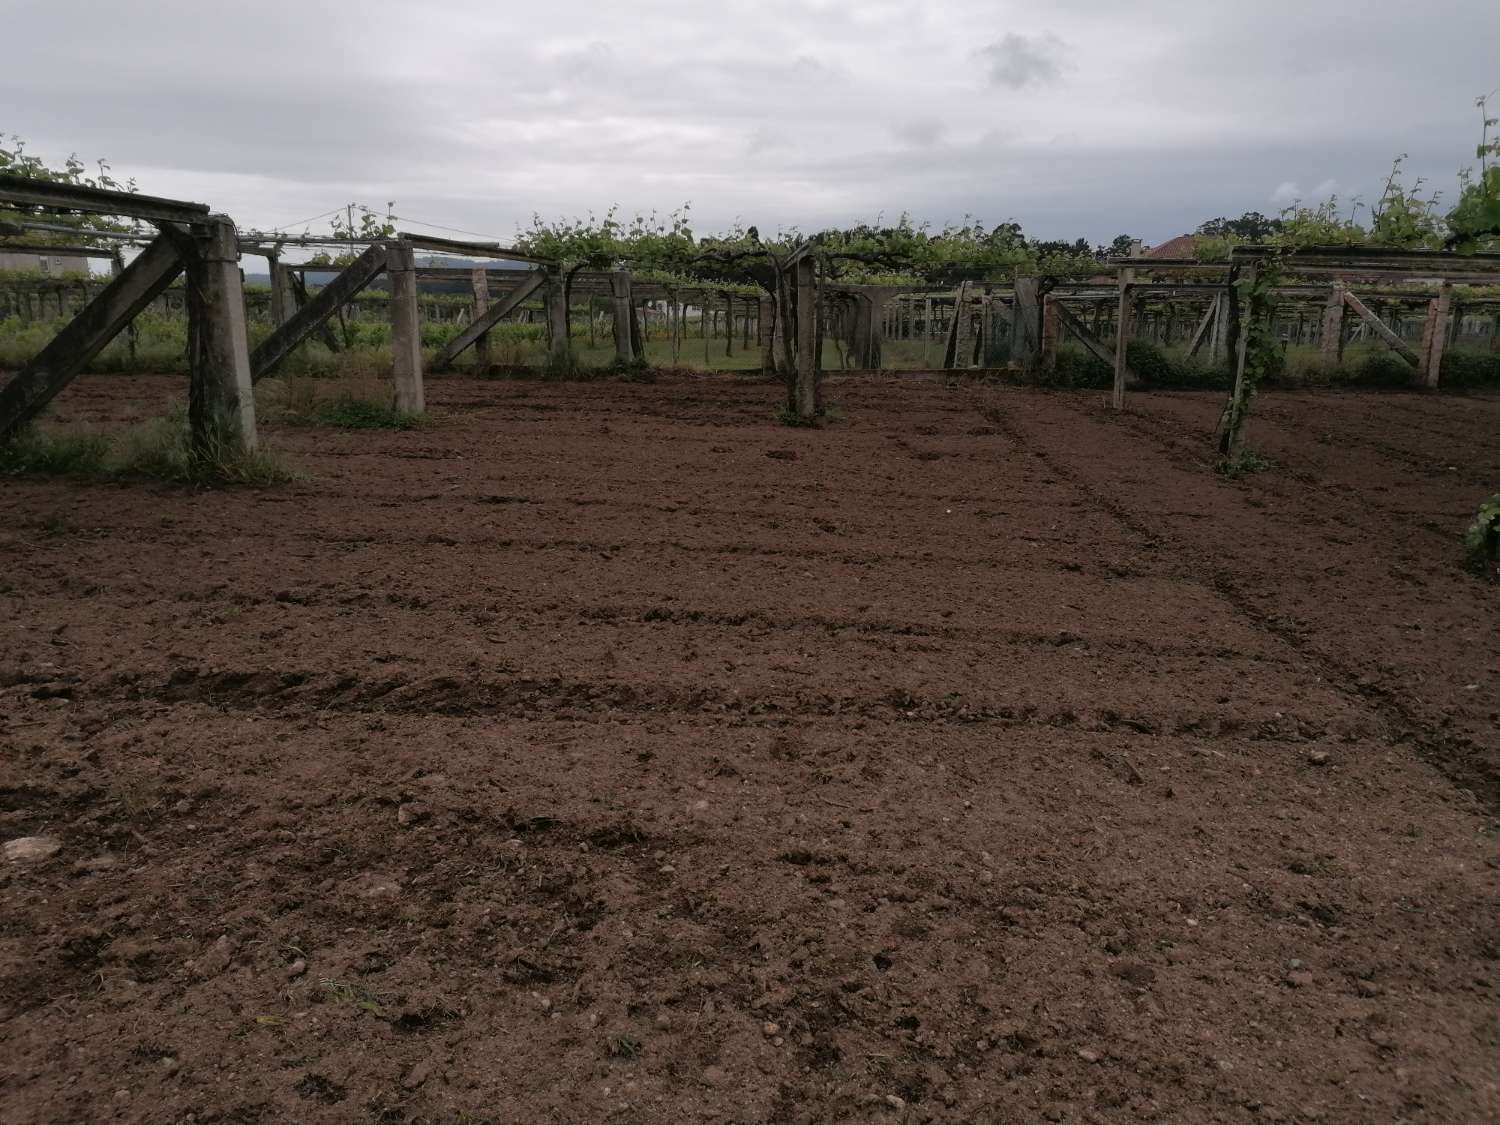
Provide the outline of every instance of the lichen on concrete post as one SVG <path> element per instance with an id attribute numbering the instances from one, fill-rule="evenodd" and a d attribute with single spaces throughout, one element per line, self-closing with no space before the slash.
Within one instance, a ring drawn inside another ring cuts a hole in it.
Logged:
<path id="1" fill-rule="evenodd" d="M 567 300 L 563 277 L 560 272 L 553 272 L 549 277 L 544 298 L 547 330 L 549 341 L 549 364 L 557 370 L 571 370 L 572 358 Z"/>
<path id="2" fill-rule="evenodd" d="M 476 321 L 483 316 L 490 306 L 487 267 L 479 266 L 471 270 L 471 318 Z M 477 337 L 474 343 L 476 366 L 481 373 L 487 373 L 491 360 L 489 332 L 485 331 Z"/>
<path id="3" fill-rule="evenodd" d="M 409 414 L 420 414 L 425 410 L 417 284 L 413 248 L 409 243 L 396 239 L 388 244 L 386 266 L 390 290 L 390 317 L 392 328 L 392 374 L 394 386 L 394 406 L 397 411 Z"/>
<path id="4" fill-rule="evenodd" d="M 613 333 L 616 364 L 627 366 L 634 362 L 635 356 L 633 345 L 631 327 L 632 303 L 632 289 L 630 273 L 618 268 L 609 274 L 612 303 Z"/>
<path id="5" fill-rule="evenodd" d="M 794 264 L 796 302 L 796 379 L 795 408 L 799 419 L 810 420 L 817 415 L 817 345 L 818 333 L 816 272 L 814 259 L 808 254 Z"/>
<path id="6" fill-rule="evenodd" d="M 255 448 L 257 440 L 255 410 L 243 289 L 236 230 L 230 218 L 213 214 L 192 228 L 193 257 L 188 261 L 190 334 L 191 341 L 189 415 L 192 448 L 199 457 L 217 457 Z"/>

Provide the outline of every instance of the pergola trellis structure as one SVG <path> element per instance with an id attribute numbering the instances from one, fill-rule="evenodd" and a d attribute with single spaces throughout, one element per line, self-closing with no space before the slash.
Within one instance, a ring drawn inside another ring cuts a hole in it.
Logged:
<path id="1" fill-rule="evenodd" d="M 1210 332 L 1217 350 L 1235 336 L 1234 383 L 1224 417 L 1237 420 L 1221 434 L 1221 453 L 1233 455 L 1244 440 L 1248 323 L 1242 323 L 1253 311 L 1240 306 L 1234 287 L 1240 279 L 1252 281 L 1271 259 L 1275 261 L 1279 280 L 1268 296 L 1272 314 L 1285 303 L 1317 310 L 1320 318 L 1320 353 L 1330 367 L 1341 359 L 1348 312 L 1413 367 L 1413 386 L 1435 390 L 1439 385 L 1442 357 L 1450 335 L 1454 286 L 1460 284 L 1483 286 L 1500 284 L 1500 254 L 1391 249 L 1374 247 L 1313 247 L 1294 249 L 1248 246 L 1235 248 L 1228 263 L 1138 258 L 1119 259 L 1115 360 L 1112 403 L 1118 410 L 1124 408 L 1128 374 L 1124 360 L 1133 329 L 1132 309 L 1144 298 L 1195 294 L 1209 301 L 1189 347 L 1196 349 Z M 1361 287 L 1372 301 L 1375 296 L 1427 305 L 1421 344 L 1415 349 L 1393 330 L 1353 290 Z M 1223 276 L 1223 281 L 1193 282 L 1137 280 L 1137 271 Z"/>
<path id="2" fill-rule="evenodd" d="M 0 174 L 0 203 L 50 213 L 80 213 L 130 217 L 152 223 L 160 233 L 70 320 L 50 343 L 0 390 L 0 441 L 6 441 L 36 417 L 65 386 L 183 271 L 187 274 L 190 356 L 190 420 L 193 448 L 201 454 L 226 448 L 253 448 L 257 439 L 237 240 L 233 221 L 202 204 Z"/>

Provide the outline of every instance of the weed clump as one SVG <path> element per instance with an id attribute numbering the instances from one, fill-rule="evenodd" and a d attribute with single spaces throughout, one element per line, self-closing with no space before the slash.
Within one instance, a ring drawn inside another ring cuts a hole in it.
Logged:
<path id="1" fill-rule="evenodd" d="M 1228 479 L 1237 479 L 1250 474 L 1265 471 L 1273 467 L 1273 462 L 1251 449 L 1243 449 L 1231 456 L 1220 458 L 1215 467 L 1217 472 Z"/>

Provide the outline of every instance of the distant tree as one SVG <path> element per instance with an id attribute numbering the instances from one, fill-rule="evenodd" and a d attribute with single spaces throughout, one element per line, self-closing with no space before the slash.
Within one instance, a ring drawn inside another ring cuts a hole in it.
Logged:
<path id="1" fill-rule="evenodd" d="M 1096 256 L 1101 258 L 1118 257 L 1125 257 L 1130 255 L 1135 244 L 1138 240 L 1133 236 L 1128 234 L 1122 234 L 1115 237 L 1109 245 L 1098 247 L 1095 252 Z"/>
<path id="2" fill-rule="evenodd" d="M 1233 219 L 1221 217 L 1206 221 L 1197 228 L 1196 234 L 1212 238 L 1232 238 L 1248 242 L 1260 242 L 1282 230 L 1282 220 L 1269 218 L 1258 211 L 1247 211 L 1241 217 Z"/>
<path id="3" fill-rule="evenodd" d="M 1080 238 L 1070 242 L 1063 240 L 1033 240 L 1027 245 L 1041 258 L 1087 256 L 1094 254 L 1093 248 L 1087 239 Z"/>

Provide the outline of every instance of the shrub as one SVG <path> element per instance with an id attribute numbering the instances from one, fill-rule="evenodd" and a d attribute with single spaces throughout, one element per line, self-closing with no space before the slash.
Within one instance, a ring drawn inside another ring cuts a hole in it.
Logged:
<path id="1" fill-rule="evenodd" d="M 1374 353 L 1366 357 L 1356 370 L 1352 382 L 1362 386 L 1390 388 L 1410 386 L 1413 381 L 1413 368 L 1410 363 L 1396 354 L 1389 351 Z"/>
<path id="2" fill-rule="evenodd" d="M 1460 387 L 1500 385 L 1500 354 L 1468 351 L 1446 351 L 1441 360 L 1440 384 L 1445 387 Z"/>
<path id="3" fill-rule="evenodd" d="M 1090 388 L 1099 388 L 1113 386 L 1113 371 L 1111 367 L 1083 347 L 1069 344 L 1058 347 L 1055 371 L 1044 375 L 1039 381 L 1048 384 Z"/>
<path id="4" fill-rule="evenodd" d="M 1150 386 L 1187 389 L 1227 389 L 1229 382 L 1228 374 L 1211 363 L 1191 356 L 1173 356 L 1150 342 L 1134 340 L 1127 344 L 1127 364 Z"/>
<path id="5" fill-rule="evenodd" d="M 1470 564 L 1492 578 L 1500 578 L 1500 494 L 1496 494 L 1481 504 L 1475 520 L 1466 533 L 1465 542 Z"/>

